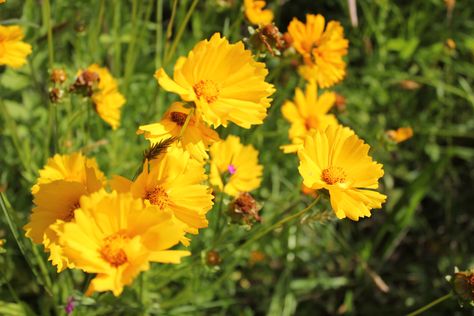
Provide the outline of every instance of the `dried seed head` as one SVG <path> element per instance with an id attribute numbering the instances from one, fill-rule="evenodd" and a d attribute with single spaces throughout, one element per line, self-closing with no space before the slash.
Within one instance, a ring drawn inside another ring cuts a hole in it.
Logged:
<path id="1" fill-rule="evenodd" d="M 64 95 L 64 91 L 58 88 L 51 88 L 49 92 L 49 98 L 52 104 L 53 103 L 59 103 Z"/>
<path id="2" fill-rule="evenodd" d="M 267 51 L 271 54 L 280 56 L 289 46 L 285 40 L 283 34 L 279 30 L 274 24 L 267 24 L 269 25 L 262 26 L 257 29 L 250 39 L 250 43 L 258 50 L 263 51 Z"/>
<path id="3" fill-rule="evenodd" d="M 231 218 L 234 222 L 242 223 L 250 225 L 254 222 L 260 222 L 261 218 L 259 214 L 261 207 L 253 197 L 250 193 L 243 192 L 230 204 L 229 209 L 229 214 Z"/>
<path id="4" fill-rule="evenodd" d="M 474 270 L 467 270 L 469 271 L 455 272 L 451 280 L 454 292 L 461 302 L 465 303 L 474 304 Z"/>
<path id="5" fill-rule="evenodd" d="M 100 79 L 99 75 L 95 72 L 85 70 L 77 77 L 73 85 L 70 87 L 69 91 L 71 92 L 80 94 L 88 97 L 92 96 L 94 90 L 100 81 Z"/>

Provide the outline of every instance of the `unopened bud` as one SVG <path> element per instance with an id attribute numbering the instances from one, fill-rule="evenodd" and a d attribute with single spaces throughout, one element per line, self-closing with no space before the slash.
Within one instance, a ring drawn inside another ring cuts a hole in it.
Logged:
<path id="1" fill-rule="evenodd" d="M 65 71 L 62 69 L 53 69 L 50 77 L 51 82 L 58 84 L 61 84 L 67 80 L 67 76 Z"/>
<path id="2" fill-rule="evenodd" d="M 335 103 L 336 107 L 339 112 L 344 112 L 346 108 L 346 98 L 343 96 L 337 93 L 336 94 L 336 98 Z"/>
<path id="3" fill-rule="evenodd" d="M 419 89 L 421 85 L 418 83 L 414 81 L 410 80 L 403 80 L 400 82 L 400 86 L 404 89 L 407 90 L 414 90 Z"/>
<path id="4" fill-rule="evenodd" d="M 216 266 L 220 264 L 222 260 L 218 252 L 214 250 L 209 250 L 211 251 L 207 252 L 206 257 L 207 264 L 211 266 Z"/>

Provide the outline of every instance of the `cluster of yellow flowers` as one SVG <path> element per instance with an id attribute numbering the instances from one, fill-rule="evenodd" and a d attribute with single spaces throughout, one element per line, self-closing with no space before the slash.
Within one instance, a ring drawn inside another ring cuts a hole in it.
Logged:
<path id="1" fill-rule="evenodd" d="M 233 44 L 216 32 L 210 39 L 199 42 L 186 57 L 180 57 L 175 64 L 172 78 L 161 68 L 154 73 L 160 87 L 181 97 L 181 101 L 172 103 L 159 122 L 139 126 L 137 132 L 152 143 L 140 170 L 132 180 L 118 175 L 108 181 L 95 160 L 78 153 L 55 156 L 49 159 L 32 189 L 34 207 L 29 222 L 25 227 L 26 233 L 35 243 L 43 244 L 58 272 L 68 268 L 76 268 L 95 275 L 86 293 L 111 290 L 117 296 L 142 271 L 147 270 L 151 262 L 179 263 L 183 257 L 191 254 L 185 250 L 171 250 L 175 245 L 189 246 L 191 241 L 187 234 L 198 234 L 199 230 L 208 226 L 206 215 L 213 207 L 214 192 L 222 192 L 234 198 L 233 204 L 238 211 L 252 213 L 258 221 L 258 205 L 248 193 L 260 186 L 263 169 L 258 160 L 258 151 L 251 145 L 243 145 L 238 136 L 230 135 L 223 141 L 214 129 L 220 126 L 227 127 L 230 122 L 244 128 L 263 123 L 272 100 L 270 96 L 275 92 L 274 86 L 265 81 L 268 71 L 265 64 L 257 61 L 241 41 Z M 292 144 L 281 147 L 287 153 L 297 153 L 300 161 L 299 169 L 305 190 L 312 192 L 323 189 L 329 191 L 331 204 L 338 218 L 348 217 L 353 220 L 370 215 L 371 208 L 380 208 L 387 196 L 377 193 L 378 181 L 383 175 L 382 165 L 372 160 L 368 153 L 370 148 L 351 129 L 341 126 L 335 116 L 329 113 L 336 101 L 336 93 L 327 91 L 318 95 L 318 87 L 327 88 L 341 81 L 345 75 L 344 57 L 347 53 L 348 43 L 339 22 L 330 21 L 326 26 L 324 16 L 307 14 L 305 24 L 295 18 L 290 24 L 284 42 L 292 44 L 288 47 L 301 56 L 299 72 L 307 81 L 305 92 L 297 87 L 294 100 L 285 102 L 282 108 L 283 116 L 292 124 L 288 134 Z M 68 90 L 89 97 L 98 115 L 114 129 L 120 125 L 120 111 L 126 99 L 118 91 L 117 82 L 106 69 L 94 64 L 79 72 Z M 23 36 L 19 27 L 0 27 L 0 63 L 15 67 L 23 65 L 32 47 L 20 41 Z M 273 12 L 265 8 L 265 1 L 244 0 L 245 13 L 249 21 L 262 29 L 273 22 Z M 52 100 L 58 101 L 66 76 L 59 72 L 51 74 L 56 85 L 51 91 Z M 279 33 L 270 27 L 265 29 L 267 38 L 281 41 Z"/>
<path id="2" fill-rule="evenodd" d="M 97 275 L 91 282 L 87 293 L 110 290 L 118 296 L 140 271 L 148 270 L 150 262 L 177 263 L 190 252 L 183 250 L 169 250 L 180 243 L 187 247 L 191 241 L 185 234 L 195 234 L 209 225 L 205 215 L 213 206 L 213 188 L 236 198 L 259 187 L 263 168 L 258 162 L 258 151 L 250 145 L 243 145 L 238 137 L 231 135 L 222 141 L 212 127 L 227 126 L 230 121 L 245 128 L 262 123 L 271 101 L 270 96 L 274 91 L 273 86 L 264 80 L 268 72 L 264 64 L 255 61 L 250 51 L 245 49 L 242 42 L 231 44 L 217 33 L 209 39 L 201 42 L 185 57 L 181 57 L 175 64 L 173 80 L 161 68 L 154 74 L 162 88 L 181 95 L 182 102 L 172 103 L 160 122 L 138 127 L 138 132 L 151 141 L 151 148 L 159 148 L 158 152 L 147 156 L 141 172 L 132 180 L 117 175 L 108 182 L 94 159 L 86 158 L 80 153 L 56 155 L 47 162 L 32 190 L 35 205 L 29 222 L 25 227 L 26 233 L 35 243 L 43 244 L 58 272 L 68 268 L 77 268 Z M 106 69 L 93 65 L 78 74 L 74 89 L 83 89 L 92 99 L 99 115 L 115 128 L 124 99 L 118 94 L 115 82 Z M 210 165 L 210 177 L 205 174 L 205 163 Z M 98 80 L 98 89 L 90 89 Z"/>
<path id="3" fill-rule="evenodd" d="M 295 18 L 289 23 L 287 37 L 292 47 L 301 57 L 303 62 L 298 69 L 301 76 L 307 80 L 305 92 L 297 87 L 293 101 L 286 101 L 282 107 L 282 114 L 291 124 L 289 135 L 292 144 L 280 146 L 285 153 L 297 153 L 300 160 L 299 172 L 303 178 L 303 192 L 314 195 L 317 190 L 325 189 L 329 191 L 331 204 L 338 218 L 349 218 L 353 220 L 372 215 L 369 210 L 380 207 L 387 197 L 375 191 L 378 187 L 378 181 L 383 175 L 382 165 L 372 160 L 368 153 L 370 147 L 361 140 L 351 129 L 341 126 L 335 116 L 329 112 L 338 99 L 335 93 L 326 91 L 319 96 L 318 87 L 327 88 L 339 82 L 344 78 L 346 65 L 343 58 L 347 53 L 348 40 L 344 38 L 343 29 L 338 21 L 329 21 L 325 26 L 325 18 L 320 15 L 306 14 L 306 24 Z M 265 5 L 265 1 L 245 1 L 245 10 L 248 20 L 254 24 L 271 23 L 271 19 L 258 19 L 264 16 L 271 16 L 268 12 L 261 11 Z"/>

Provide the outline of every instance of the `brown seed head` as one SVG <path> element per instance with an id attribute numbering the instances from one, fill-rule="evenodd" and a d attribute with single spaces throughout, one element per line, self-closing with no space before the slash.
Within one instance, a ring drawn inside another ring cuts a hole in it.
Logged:
<path id="1" fill-rule="evenodd" d="M 242 221 L 246 224 L 250 225 L 254 221 L 260 222 L 261 218 L 258 213 L 261 208 L 260 206 L 250 193 L 242 192 L 230 205 L 230 215 L 233 220 L 238 222 Z"/>
<path id="2" fill-rule="evenodd" d="M 76 80 L 69 90 L 72 92 L 81 94 L 85 96 L 92 96 L 95 86 L 99 84 L 100 79 L 99 75 L 95 72 L 84 70 L 76 79 Z"/>
<path id="3" fill-rule="evenodd" d="M 49 92 L 49 98 L 52 104 L 53 103 L 59 103 L 64 94 L 64 91 L 58 88 L 51 88 Z"/>

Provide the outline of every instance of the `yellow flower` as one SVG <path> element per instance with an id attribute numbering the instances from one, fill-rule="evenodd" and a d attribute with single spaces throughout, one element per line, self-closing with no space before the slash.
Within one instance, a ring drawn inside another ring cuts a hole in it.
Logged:
<path id="1" fill-rule="evenodd" d="M 79 153 L 75 153 L 70 155 L 56 155 L 48 161 L 47 165 L 40 172 L 40 177 L 37 183 L 32 189 L 34 197 L 34 206 L 29 222 L 24 228 L 26 231 L 26 236 L 32 239 L 37 244 L 43 243 L 46 251 L 50 253 L 49 259 L 53 264 L 57 266 L 58 272 L 72 265 L 62 253 L 62 246 L 58 244 L 58 235 L 61 231 L 64 223 L 74 220 L 75 210 L 80 206 L 79 202 L 81 197 L 99 190 L 105 185 L 105 180 L 103 175 L 97 167 L 95 160 L 87 159 Z"/>
<path id="2" fill-rule="evenodd" d="M 84 185 L 88 185 L 88 181 L 93 178 L 95 178 L 97 182 L 101 183 L 100 187 L 105 186 L 106 180 L 105 175 L 100 171 L 96 161 L 94 158 L 88 158 L 84 156 L 79 152 L 66 155 L 61 155 L 57 154 L 53 157 L 48 159 L 47 164 L 39 172 L 39 177 L 36 183 L 32 188 L 32 192 L 33 194 L 37 193 L 39 189 L 39 185 L 57 180 L 75 181 L 83 184 Z"/>
<path id="3" fill-rule="evenodd" d="M 263 166 L 258 164 L 258 151 L 251 145 L 244 146 L 240 141 L 239 137 L 231 135 L 224 141 L 218 142 L 212 145 L 210 149 L 211 162 L 210 167 L 210 180 L 211 184 L 220 190 L 232 196 L 237 196 L 243 192 L 249 192 L 259 187 L 261 182 L 261 178 L 263 171 Z"/>
<path id="4" fill-rule="evenodd" d="M 270 24 L 273 20 L 274 16 L 272 11 L 268 9 L 264 10 L 262 9 L 266 6 L 266 2 L 261 0 L 245 0 L 244 3 L 245 14 L 247 18 L 252 24 L 259 25 L 265 25 Z"/>
<path id="5" fill-rule="evenodd" d="M 110 73 L 107 68 L 99 67 L 96 63 L 87 68 L 87 71 L 95 73 L 99 76 L 98 90 L 92 94 L 92 99 L 96 111 L 100 117 L 114 129 L 116 129 L 120 124 L 121 108 L 126 101 L 123 95 L 119 92 L 117 83 Z"/>
<path id="6" fill-rule="evenodd" d="M 176 102 L 172 104 L 159 123 L 140 126 L 137 132 L 139 134 L 144 134 L 145 138 L 151 141 L 152 145 L 165 140 L 171 137 L 181 137 L 179 141 L 179 146 L 188 151 L 193 158 L 201 162 L 208 159 L 207 151 L 210 145 L 219 139 L 218 134 L 199 119 L 196 114 L 192 115 L 189 120 L 187 126 L 182 135 L 181 132 L 187 118 L 191 110 L 190 108 L 186 108 L 182 102 Z"/>
<path id="7" fill-rule="evenodd" d="M 300 160 L 299 171 L 303 178 L 303 185 L 316 190 L 325 189 L 329 191 L 331 205 L 337 217 L 341 219 L 346 217 L 357 221 L 360 217 L 371 216 L 370 209 L 375 208 L 381 208 L 381 204 L 386 200 L 386 196 L 375 191 L 378 187 L 378 179 L 383 176 L 382 165 L 375 162 L 368 154 L 370 147 L 355 135 L 353 131 L 346 127 L 330 125 L 325 131 L 316 131 L 305 139 L 304 147 L 297 152 Z"/>
<path id="8" fill-rule="evenodd" d="M 245 49 L 241 41 L 235 44 L 230 44 L 225 38 L 221 38 L 220 33 L 215 33 L 210 40 L 204 40 L 198 43 L 186 57 L 181 57 L 175 64 L 173 81 L 162 68 L 155 73 L 155 77 L 162 88 L 168 91 L 176 93 L 185 101 L 195 103 L 198 114 L 202 116 L 203 120 L 210 125 L 217 127 L 221 125 L 227 126 L 229 121 L 247 129 L 254 124 L 262 124 L 271 101 L 269 97 L 274 91 L 273 85 L 265 82 L 265 78 L 268 73 L 264 63 L 257 62 L 252 58 L 251 51 Z"/>
<path id="9" fill-rule="evenodd" d="M 335 103 L 336 99 L 336 94 L 332 92 L 326 92 L 318 96 L 317 86 L 314 81 L 310 81 L 307 85 L 305 95 L 298 87 L 295 91 L 295 95 L 294 102 L 290 101 L 286 101 L 282 107 L 282 115 L 291 123 L 291 127 L 289 131 L 289 137 L 294 145 L 281 146 L 286 153 L 297 151 L 299 145 L 303 143 L 305 138 L 312 130 L 325 130 L 330 125 L 337 125 L 338 123 L 334 115 L 328 113 Z"/>
<path id="10" fill-rule="evenodd" d="M 325 88 L 334 85 L 344 78 L 346 65 L 342 57 L 347 54 L 348 42 L 344 37 L 344 31 L 339 22 L 334 21 L 330 21 L 325 28 L 325 18 L 321 15 L 306 14 L 306 25 L 294 17 L 288 27 L 288 31 L 293 41 L 293 46 L 303 57 L 305 64 L 299 68 L 300 74 L 307 80 L 315 79 L 321 88 Z"/>
<path id="11" fill-rule="evenodd" d="M 169 147 L 167 152 L 159 156 L 159 158 L 150 162 L 150 171 L 146 162 L 141 173 L 134 182 L 122 177 L 117 176 L 110 182 L 113 189 L 119 192 L 131 192 L 134 198 L 142 198 L 148 206 L 148 204 L 157 206 L 156 211 L 171 212 L 180 221 L 187 225 L 186 231 L 192 233 L 197 234 L 199 228 L 204 228 L 208 226 L 208 222 L 206 218 L 206 214 L 212 207 L 213 203 L 212 201 L 213 197 L 207 186 L 202 184 L 206 177 L 204 169 L 201 163 L 191 158 L 188 153 L 177 147 Z"/>
<path id="12" fill-rule="evenodd" d="M 132 198 L 131 194 L 117 194 L 117 192 L 108 193 L 102 190 L 90 196 L 81 198 L 81 207 L 75 211 L 75 221 L 65 224 L 59 240 L 64 247 L 64 253 L 75 266 L 86 272 L 96 274 L 87 291 L 88 296 L 96 291 L 104 291 L 111 290 L 115 296 L 120 295 L 125 285 L 129 285 L 140 272 L 149 269 L 149 262 L 179 263 L 182 257 L 191 254 L 186 251 L 167 250 L 177 244 L 184 234 L 183 227 L 173 221 L 171 215 L 165 212 L 160 212 L 158 206 L 151 206 L 144 208 L 141 200 Z"/>
<path id="13" fill-rule="evenodd" d="M 26 58 L 32 51 L 31 45 L 28 44 L 22 41 L 24 35 L 20 26 L 0 26 L 0 65 L 5 65 L 9 66 L 13 68 L 18 68 L 26 63 Z"/>
<path id="14" fill-rule="evenodd" d="M 387 136 L 393 141 L 397 143 L 399 143 L 405 141 L 409 139 L 413 136 L 413 131 L 411 127 L 401 127 L 396 130 L 390 130 L 386 132 Z"/>

